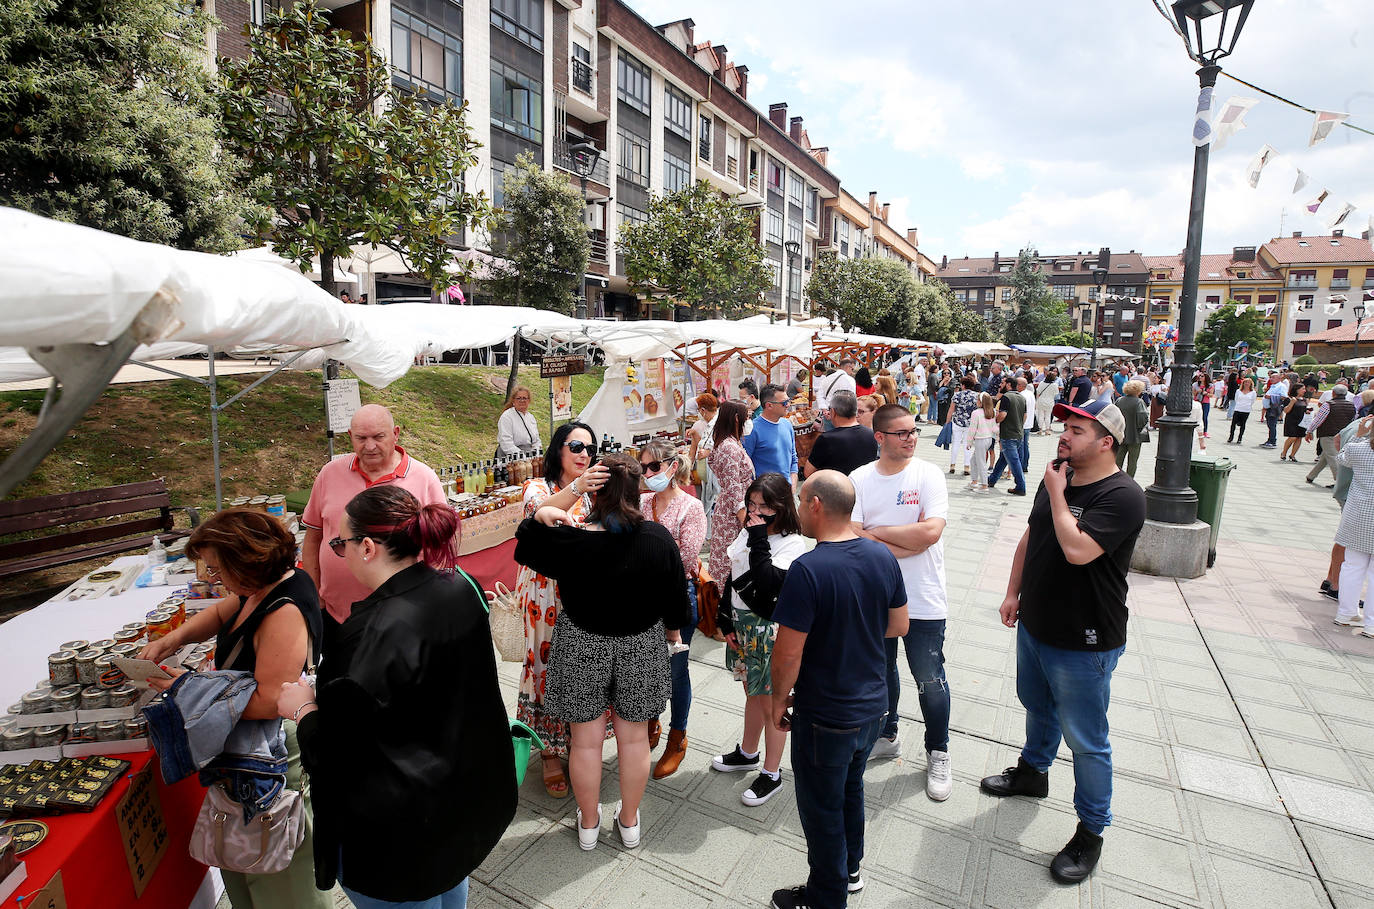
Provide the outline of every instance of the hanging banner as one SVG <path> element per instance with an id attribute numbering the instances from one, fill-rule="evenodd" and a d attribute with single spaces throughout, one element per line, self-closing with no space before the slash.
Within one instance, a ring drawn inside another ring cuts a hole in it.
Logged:
<path id="1" fill-rule="evenodd" d="M 661 358 L 646 362 L 641 384 L 643 415 L 644 420 L 651 420 L 663 415 L 669 409 L 665 407 L 666 397 L 666 388 L 664 362 Z"/>
<path id="2" fill-rule="evenodd" d="M 640 389 L 639 369 L 632 363 L 625 367 L 626 377 L 622 387 L 623 402 L 626 422 L 630 423 L 643 422 L 643 394 Z"/>
<path id="3" fill-rule="evenodd" d="M 1257 188 L 1262 171 L 1272 160 L 1278 156 L 1278 151 L 1266 143 L 1250 162 L 1247 172 L 1247 180 L 1252 189 Z"/>
<path id="4" fill-rule="evenodd" d="M 1212 139 L 1211 110 L 1213 87 L 1203 87 L 1199 93 L 1193 130 L 1193 144 L 1197 147 L 1206 146 Z"/>
<path id="5" fill-rule="evenodd" d="M 572 419 L 572 396 L 571 375 L 555 376 L 550 379 L 550 384 L 552 403 L 552 422 Z"/>
<path id="6" fill-rule="evenodd" d="M 1309 141 L 1309 147 L 1314 146 L 1328 137 L 1336 126 L 1348 119 L 1349 114 L 1336 112 L 1318 110 L 1315 115 Z"/>
<path id="7" fill-rule="evenodd" d="M 1324 190 L 1316 197 L 1307 203 L 1304 207 L 1310 214 L 1315 214 L 1329 196 L 1329 190 Z"/>
<path id="8" fill-rule="evenodd" d="M 1248 111 L 1259 103 L 1258 99 L 1233 96 L 1225 102 L 1213 123 L 1214 136 L 1211 147 L 1214 152 L 1222 149 L 1231 136 L 1246 127 L 1243 118 Z"/>
<path id="9" fill-rule="evenodd" d="M 1309 181 L 1309 177 L 1305 172 L 1298 168 L 1292 193 L 1295 194 L 1305 187 Z"/>
<path id="10" fill-rule="evenodd" d="M 1356 210 L 1355 206 L 1349 203 L 1345 203 L 1334 217 L 1333 219 L 1327 222 L 1327 226 L 1328 230 L 1333 230 L 1342 226 L 1346 221 Z"/>
<path id="11" fill-rule="evenodd" d="M 685 361 L 678 359 L 668 360 L 668 370 L 670 378 L 672 407 L 671 413 L 680 418 L 696 414 L 696 406 L 687 379 L 687 367 Z"/>

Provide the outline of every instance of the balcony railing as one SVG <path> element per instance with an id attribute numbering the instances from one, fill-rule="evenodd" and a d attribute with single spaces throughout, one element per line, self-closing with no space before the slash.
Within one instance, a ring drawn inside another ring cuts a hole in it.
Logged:
<path id="1" fill-rule="evenodd" d="M 709 132 L 704 132 L 699 136 L 698 145 L 698 153 L 699 159 L 709 165 L 711 163 L 712 151 L 711 137 Z"/>
<path id="2" fill-rule="evenodd" d="M 759 193 L 760 187 L 759 173 L 755 171 L 750 173 L 748 183 L 748 188 L 755 193 Z"/>
<path id="3" fill-rule="evenodd" d="M 569 145 L 565 143 L 556 143 L 553 158 L 554 166 L 573 174 L 577 177 L 577 171 L 573 164 L 573 157 L 569 151 Z M 609 185 L 609 165 L 606 151 L 602 149 L 596 163 L 588 177 L 589 180 L 605 185 Z"/>
<path id="4" fill-rule="evenodd" d="M 591 261 L 604 264 L 608 262 L 608 245 L 606 233 L 600 230 L 590 230 L 589 235 L 590 248 L 589 257 Z"/>
<path id="5" fill-rule="evenodd" d="M 574 58 L 571 62 L 571 86 L 589 95 L 592 94 L 593 74 L 591 66 L 585 61 Z"/>
<path id="6" fill-rule="evenodd" d="M 1365 278 L 1364 282 L 1362 286 L 1365 289 L 1374 289 L 1374 273 Z"/>
<path id="7" fill-rule="evenodd" d="M 1150 312 L 1152 315 L 1157 314 L 1169 314 L 1172 308 L 1170 303 L 1152 303 L 1150 305 Z"/>
<path id="8" fill-rule="evenodd" d="M 1330 289 L 1348 289 L 1350 286 L 1350 278 L 1332 278 L 1330 284 Z"/>
<path id="9" fill-rule="evenodd" d="M 727 156 L 726 176 L 733 180 L 738 180 L 738 158 L 731 156 Z"/>
<path id="10" fill-rule="evenodd" d="M 1288 289 L 1314 289 L 1318 286 L 1315 278 L 1299 278 L 1290 276 L 1286 285 Z"/>

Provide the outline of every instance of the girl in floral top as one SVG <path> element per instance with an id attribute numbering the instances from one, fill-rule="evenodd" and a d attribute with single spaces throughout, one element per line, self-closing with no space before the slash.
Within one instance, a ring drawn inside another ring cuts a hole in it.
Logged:
<path id="1" fill-rule="evenodd" d="M 948 421 L 951 425 L 950 463 L 949 473 L 954 475 L 957 462 L 962 458 L 964 475 L 969 477 L 972 452 L 967 446 L 967 436 L 972 414 L 979 406 L 976 380 L 971 376 L 963 376 L 959 382 L 959 388 L 953 395 L 950 403 Z"/>
<path id="2" fill-rule="evenodd" d="M 560 603 L 557 583 L 525 566 L 520 566 L 515 590 L 524 614 L 526 647 L 517 703 L 517 718 L 534 729 L 544 742 L 543 774 L 546 790 L 552 798 L 567 798 L 570 789 L 561 763 L 568 755 L 569 725 L 543 710 L 548 661 Z M 545 476 L 527 481 L 524 488 L 524 517 L 531 517 L 545 504 L 562 509 L 580 526 L 591 506 L 590 494 L 603 486 L 609 473 L 603 467 L 591 466 L 596 453 L 595 431 L 582 422 L 570 422 L 555 429 L 546 455 Z"/>
<path id="3" fill-rule="evenodd" d="M 707 461 L 717 480 L 718 490 L 713 507 L 710 531 L 709 573 L 722 594 L 730 566 L 727 549 L 742 530 L 745 512 L 745 492 L 754 478 L 754 465 L 740 443 L 748 413 L 743 405 L 737 402 L 725 401 L 720 406 L 713 435 L 713 449 Z"/>

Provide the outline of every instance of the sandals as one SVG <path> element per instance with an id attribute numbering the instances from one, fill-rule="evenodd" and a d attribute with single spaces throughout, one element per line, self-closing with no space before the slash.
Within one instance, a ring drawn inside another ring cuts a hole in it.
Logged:
<path id="1" fill-rule="evenodd" d="M 543 783 L 547 793 L 551 797 L 557 799 L 564 799 L 570 796 L 570 788 L 567 778 L 563 771 L 561 762 L 557 759 L 543 761 L 544 767 Z M 557 768 L 557 773 L 553 775 L 548 775 L 547 770 L 551 763 Z"/>

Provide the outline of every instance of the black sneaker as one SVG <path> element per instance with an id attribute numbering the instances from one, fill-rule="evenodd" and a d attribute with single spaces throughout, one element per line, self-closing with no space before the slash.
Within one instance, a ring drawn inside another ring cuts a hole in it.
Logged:
<path id="1" fill-rule="evenodd" d="M 780 772 L 777 779 L 761 771 L 751 786 L 741 796 L 742 803 L 748 806 L 755 807 L 765 804 L 778 790 L 782 784 Z"/>
<path id="2" fill-rule="evenodd" d="M 1339 593 L 1337 589 L 1334 589 L 1329 586 L 1319 592 L 1322 595 L 1334 601 L 1339 601 Z"/>
<path id="3" fill-rule="evenodd" d="M 861 876 L 861 872 L 857 871 L 849 875 L 847 888 L 849 893 L 858 893 L 864 889 L 865 883 Z"/>
<path id="4" fill-rule="evenodd" d="M 741 749 L 738 745 L 732 752 L 715 756 L 712 762 L 713 769 L 724 772 L 729 772 L 759 770 L 760 765 L 760 754 L 755 754 L 752 758 L 744 755 Z"/>
<path id="5" fill-rule="evenodd" d="M 809 909 L 812 905 L 808 898 L 806 885 L 803 884 L 795 887 L 777 890 L 773 893 L 771 905 L 775 909 Z"/>
<path id="6" fill-rule="evenodd" d="M 1331 582 L 1324 579 L 1320 585 L 1320 591 L 1324 593 L 1325 592 L 1331 589 Z"/>
<path id="7" fill-rule="evenodd" d="M 1017 766 L 1008 768 L 1001 774 L 984 778 L 979 785 L 984 792 L 1001 797 L 1005 796 L 1024 795 L 1036 798 L 1045 798 L 1048 794 L 1048 773 L 1038 771 L 1019 757 Z"/>
<path id="8" fill-rule="evenodd" d="M 1050 867 L 1051 875 L 1055 881 L 1064 884 L 1077 884 L 1086 879 L 1095 868 L 1100 858 L 1104 838 L 1087 830 L 1080 821 L 1074 836 L 1069 842 L 1053 859 Z"/>

